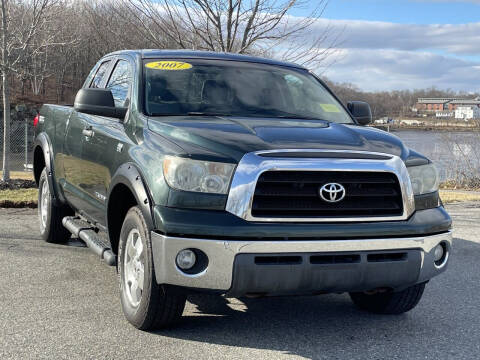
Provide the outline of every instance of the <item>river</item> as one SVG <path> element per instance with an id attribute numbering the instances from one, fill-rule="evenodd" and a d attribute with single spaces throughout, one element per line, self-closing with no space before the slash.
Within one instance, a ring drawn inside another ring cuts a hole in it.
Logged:
<path id="1" fill-rule="evenodd" d="M 479 176 L 480 170 L 480 132 L 437 131 L 409 130 L 404 131 L 396 131 L 391 133 L 402 139 L 406 145 L 431 159 L 436 164 L 440 174 L 441 180 L 454 179 L 460 179 L 463 177 Z"/>

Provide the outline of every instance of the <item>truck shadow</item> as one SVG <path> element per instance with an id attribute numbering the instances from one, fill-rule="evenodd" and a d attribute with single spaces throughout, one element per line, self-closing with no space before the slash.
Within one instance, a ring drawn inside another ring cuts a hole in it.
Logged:
<path id="1" fill-rule="evenodd" d="M 192 341 L 245 348 L 266 349 L 309 358 L 319 358 L 319 350 L 323 355 L 337 353 L 347 346 L 362 348 L 366 343 L 391 341 L 399 335 L 401 330 L 406 324 L 415 322 L 407 315 L 391 317 L 368 314 L 356 309 L 347 295 L 328 295 L 309 297 L 288 297 L 249 299 L 226 299 L 217 295 L 194 295 L 189 297 L 189 313 L 175 329 L 159 332 L 160 335 Z"/>

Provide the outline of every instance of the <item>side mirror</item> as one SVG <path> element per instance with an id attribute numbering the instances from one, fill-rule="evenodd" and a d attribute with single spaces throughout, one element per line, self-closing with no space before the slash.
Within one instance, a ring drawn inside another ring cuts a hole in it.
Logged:
<path id="1" fill-rule="evenodd" d="M 128 108 L 123 107 L 115 107 L 114 99 L 111 91 L 107 89 L 91 88 L 86 88 L 84 89 L 80 89 L 77 93 L 74 104 L 74 109 L 79 112 L 95 115 L 124 119 Z"/>
<path id="2" fill-rule="evenodd" d="M 352 102 L 348 102 L 347 107 L 350 112 L 356 120 L 360 125 L 367 125 L 371 123 L 372 121 L 372 114 L 371 109 L 368 103 L 360 101 L 350 101 Z"/>

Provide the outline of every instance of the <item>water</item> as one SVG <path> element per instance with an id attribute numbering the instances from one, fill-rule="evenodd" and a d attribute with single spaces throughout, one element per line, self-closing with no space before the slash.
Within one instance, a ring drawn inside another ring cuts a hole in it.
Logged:
<path id="1" fill-rule="evenodd" d="M 431 159 L 436 164 L 440 174 L 441 180 L 454 179 L 460 180 L 464 178 L 480 176 L 480 132 L 461 132 L 408 130 L 410 131 L 397 131 L 392 133 L 402 139 L 406 145 Z"/>

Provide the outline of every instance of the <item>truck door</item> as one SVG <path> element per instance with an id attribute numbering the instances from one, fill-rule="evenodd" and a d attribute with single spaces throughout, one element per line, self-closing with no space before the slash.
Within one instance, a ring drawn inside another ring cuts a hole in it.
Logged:
<path id="1" fill-rule="evenodd" d="M 88 176 L 89 180 L 88 186 L 84 187 L 88 200 L 86 211 L 90 215 L 98 222 L 104 225 L 106 224 L 105 213 L 106 215 L 106 207 L 107 193 L 113 173 L 116 169 L 116 162 L 117 152 L 121 147 L 125 138 L 125 134 L 123 121 L 116 118 L 89 115 L 88 120 L 88 127 L 93 133 L 91 137 L 85 139 L 82 152 L 84 174 Z M 115 105 L 119 107 L 128 106 L 130 90 L 132 81 L 132 64 L 125 59 L 117 59 L 110 76 L 106 82 L 105 87 L 111 90 L 115 101 Z"/>
<path id="2" fill-rule="evenodd" d="M 90 138 L 92 134 L 89 123 L 90 115 L 73 110 L 66 126 L 63 164 L 65 176 L 65 180 L 63 184 L 64 193 L 67 200 L 76 210 L 85 209 L 89 200 L 86 191 L 91 183 L 95 183 L 95 179 L 89 178 L 91 174 L 85 174 L 85 162 L 83 159 L 83 149 L 85 141 Z M 90 83 L 84 86 L 95 88 L 100 87 L 106 81 L 105 77 L 111 65 L 111 60 L 106 60 L 98 65 L 96 72 Z"/>

